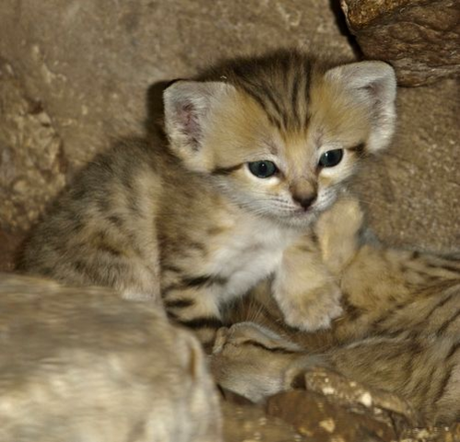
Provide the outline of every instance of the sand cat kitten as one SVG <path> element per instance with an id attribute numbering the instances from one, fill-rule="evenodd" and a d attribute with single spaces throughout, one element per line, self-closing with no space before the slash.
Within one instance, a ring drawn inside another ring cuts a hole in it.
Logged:
<path id="1" fill-rule="evenodd" d="M 309 345 L 301 345 L 301 338 L 294 343 L 260 326 L 250 323 L 238 324 L 229 330 L 222 329 L 216 342 L 214 366 L 219 381 L 227 388 L 236 390 L 243 394 L 248 388 L 250 398 L 258 400 L 267 395 L 286 388 L 298 373 L 314 365 L 326 365 L 353 379 L 375 388 L 384 389 L 402 396 L 430 422 L 448 423 L 460 420 L 460 255 L 448 256 L 387 248 L 363 239 L 362 213 L 356 200 L 344 198 L 320 218 L 316 229 L 324 263 L 336 278 L 343 292 L 346 311 L 343 317 L 335 321 L 332 329 L 316 336 L 318 343 L 314 343 L 311 335 Z M 322 351 L 310 351 L 315 347 L 324 347 Z"/>
<path id="2" fill-rule="evenodd" d="M 0 327 L 1 337 L 0 368 L 0 441 L 5 442 L 60 442 L 64 441 L 119 442 L 217 442 L 222 440 L 218 396 L 206 366 L 205 356 L 197 339 L 187 332 L 169 324 L 163 311 L 149 305 L 124 300 L 114 291 L 101 288 L 64 288 L 56 283 L 11 275 L 0 275 Z"/>
<path id="3" fill-rule="evenodd" d="M 162 297 L 171 317 L 192 328 L 211 331 L 220 326 L 223 307 L 243 295 L 260 280 L 274 274 L 274 294 L 289 324 L 308 330 L 328 326 L 331 318 L 340 315 L 339 290 L 309 248 L 307 229 L 314 218 L 331 204 L 344 182 L 350 177 L 363 154 L 376 152 L 387 146 L 394 131 L 395 76 L 391 67 L 381 62 L 361 62 L 329 68 L 302 53 L 282 51 L 274 54 L 227 63 L 196 80 L 176 82 L 164 91 L 165 127 L 169 142 L 165 149 L 157 142 L 141 142 L 119 146 L 98 158 L 85 170 L 66 196 L 59 201 L 54 211 L 37 230 L 25 254 L 25 269 L 75 284 L 98 284 L 114 287 L 128 296 Z M 290 282 L 297 269 L 296 263 L 288 257 L 290 248 L 304 269 L 311 269 L 307 277 Z"/>

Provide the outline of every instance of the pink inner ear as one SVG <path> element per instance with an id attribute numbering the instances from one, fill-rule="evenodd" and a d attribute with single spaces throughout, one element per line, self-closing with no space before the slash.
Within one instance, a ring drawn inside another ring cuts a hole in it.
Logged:
<path id="1" fill-rule="evenodd" d="M 195 106 L 192 103 L 188 102 L 180 105 L 177 111 L 177 115 L 180 126 L 183 133 L 187 138 L 189 143 L 194 149 L 198 149 L 199 140 L 201 135 L 201 130 L 197 113 Z"/>

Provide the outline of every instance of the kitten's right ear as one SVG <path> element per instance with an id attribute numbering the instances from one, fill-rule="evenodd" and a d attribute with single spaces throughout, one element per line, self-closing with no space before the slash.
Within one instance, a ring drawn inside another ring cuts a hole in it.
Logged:
<path id="1" fill-rule="evenodd" d="M 203 141 L 215 111 L 221 105 L 225 97 L 234 90 L 233 86 L 223 82 L 204 82 L 179 80 L 175 82 L 166 89 L 163 94 L 165 115 L 165 129 L 170 142 L 170 147 L 175 154 L 184 161 L 188 168 L 197 171 L 205 171 L 209 154 L 204 147 Z"/>
<path id="2" fill-rule="evenodd" d="M 393 135 L 395 128 L 395 117 L 396 79 L 395 73 L 393 69 L 389 64 L 379 61 L 363 61 L 336 67 L 328 71 L 325 76 L 326 80 L 338 85 L 345 90 L 349 91 L 358 105 L 364 107 L 371 121 L 372 131 L 370 138 L 367 143 L 367 149 L 372 152 L 375 152 L 386 147 L 389 143 Z"/>

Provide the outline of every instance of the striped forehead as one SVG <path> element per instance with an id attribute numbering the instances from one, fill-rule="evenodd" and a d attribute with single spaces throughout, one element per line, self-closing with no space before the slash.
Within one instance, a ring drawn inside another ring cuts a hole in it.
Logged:
<path id="1" fill-rule="evenodd" d="M 265 69 L 255 70 L 245 75 L 238 75 L 237 87 L 252 98 L 266 114 L 270 122 L 282 133 L 299 132 L 305 130 L 309 121 L 309 108 L 311 81 L 311 66 L 306 60 L 298 61 L 294 64 L 286 61 Z"/>
<path id="2" fill-rule="evenodd" d="M 300 177 L 306 173 L 310 173 L 312 168 L 314 169 L 316 164 L 316 155 L 317 147 L 313 140 L 309 139 L 307 131 L 302 131 L 300 132 L 288 132 L 282 139 L 283 146 L 279 151 L 279 156 L 283 161 L 285 168 L 285 172 L 292 177 Z"/>

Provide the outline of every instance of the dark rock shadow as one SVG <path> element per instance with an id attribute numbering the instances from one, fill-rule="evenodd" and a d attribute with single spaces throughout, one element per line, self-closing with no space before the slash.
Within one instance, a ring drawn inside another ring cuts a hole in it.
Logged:
<path id="1" fill-rule="evenodd" d="M 329 0 L 330 9 L 331 9 L 335 17 L 335 22 L 337 27 L 342 35 L 346 37 L 351 47 L 354 54 L 357 59 L 363 59 L 364 57 L 355 37 L 348 28 L 346 21 L 345 15 L 340 5 L 340 0 Z"/>
<path id="2" fill-rule="evenodd" d="M 144 123 L 144 127 L 148 138 L 160 136 L 164 141 L 165 135 L 163 127 L 164 121 L 164 116 L 163 93 L 166 88 L 174 82 L 170 80 L 164 80 L 151 84 L 146 93 L 146 119 Z"/>

